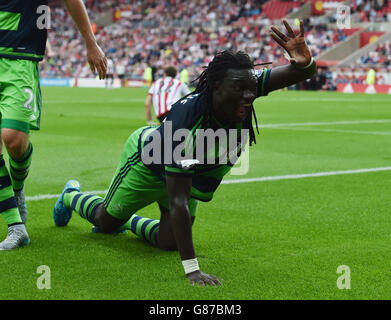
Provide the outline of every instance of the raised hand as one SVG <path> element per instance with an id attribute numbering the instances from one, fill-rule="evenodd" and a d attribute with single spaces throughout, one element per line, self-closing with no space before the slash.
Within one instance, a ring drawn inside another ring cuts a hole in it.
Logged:
<path id="1" fill-rule="evenodd" d="M 282 20 L 288 33 L 288 36 L 283 33 L 275 26 L 271 26 L 271 37 L 283 48 L 284 48 L 289 55 L 291 64 L 296 64 L 300 66 L 305 66 L 309 64 L 311 60 L 312 56 L 310 51 L 305 41 L 304 36 L 304 24 L 302 20 L 300 22 L 300 30 L 299 35 L 296 35 L 291 27 L 285 19 Z"/>

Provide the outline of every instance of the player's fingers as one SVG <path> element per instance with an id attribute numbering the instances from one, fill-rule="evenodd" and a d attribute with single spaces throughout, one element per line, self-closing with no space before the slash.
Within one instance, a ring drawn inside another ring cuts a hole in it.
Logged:
<path id="1" fill-rule="evenodd" d="M 103 63 L 106 68 L 107 66 L 107 58 L 104 56 L 103 55 L 102 62 Z"/>
<path id="2" fill-rule="evenodd" d="M 99 72 L 99 77 L 100 79 L 104 79 L 105 77 L 105 70 L 104 66 L 101 62 L 97 64 L 98 74 Z"/>
<path id="3" fill-rule="evenodd" d="M 286 43 L 286 42 L 279 38 L 276 34 L 272 33 L 270 34 L 273 39 L 282 47 L 288 52 L 290 52 L 287 50 Z"/>
<path id="4" fill-rule="evenodd" d="M 95 74 L 96 73 L 96 69 L 95 66 L 92 61 L 88 61 L 90 68 L 91 71 L 93 71 L 91 72 Z"/>
<path id="5" fill-rule="evenodd" d="M 222 284 L 223 283 L 219 280 L 221 279 L 216 278 L 212 279 L 212 280 L 215 286 L 221 286 Z"/>
<path id="6" fill-rule="evenodd" d="M 304 24 L 303 20 L 300 20 L 300 37 L 304 37 Z"/>
<path id="7" fill-rule="evenodd" d="M 276 27 L 274 26 L 273 25 L 270 29 L 280 38 L 284 41 L 289 41 L 289 38 Z M 271 34 L 273 34 L 272 32 Z"/>
<path id="8" fill-rule="evenodd" d="M 209 285 L 213 286 L 217 286 L 216 285 L 212 279 L 205 279 L 205 281 L 204 282 Z"/>
<path id="9" fill-rule="evenodd" d="M 202 280 L 200 279 L 196 282 L 202 286 L 205 286 L 205 282 Z"/>
<path id="10" fill-rule="evenodd" d="M 219 277 L 213 276 L 215 275 L 210 275 L 210 277 L 214 280 L 219 281 L 223 281 L 223 279 Z"/>
<path id="11" fill-rule="evenodd" d="M 100 65 L 96 65 L 96 67 L 99 77 L 99 79 L 102 79 L 102 71 Z"/>
<path id="12" fill-rule="evenodd" d="M 104 60 L 100 65 L 101 69 L 101 75 L 102 79 L 105 79 L 107 70 L 105 63 L 104 65 Z"/>
<path id="13" fill-rule="evenodd" d="M 284 19 L 282 20 L 284 24 L 286 29 L 287 29 L 289 35 L 293 38 L 297 37 L 296 36 L 293 30 L 289 24 L 288 24 L 287 20 Z"/>
<path id="14" fill-rule="evenodd" d="M 102 62 L 102 66 L 104 71 L 104 76 L 106 76 L 107 72 L 107 61 L 106 57 L 104 57 Z"/>
<path id="15" fill-rule="evenodd" d="M 209 284 L 214 285 L 212 286 L 221 285 L 223 284 L 219 281 L 223 279 L 219 278 L 218 278 L 212 275 L 209 275 Z"/>

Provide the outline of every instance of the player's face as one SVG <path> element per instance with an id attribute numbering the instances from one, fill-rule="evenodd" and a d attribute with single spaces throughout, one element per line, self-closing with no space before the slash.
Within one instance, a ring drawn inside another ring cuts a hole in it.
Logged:
<path id="1" fill-rule="evenodd" d="M 257 78 L 253 69 L 228 69 L 225 78 L 215 88 L 214 97 L 214 106 L 217 118 L 225 122 L 234 123 L 242 122 L 248 116 L 251 111 L 251 106 L 257 95 Z"/>

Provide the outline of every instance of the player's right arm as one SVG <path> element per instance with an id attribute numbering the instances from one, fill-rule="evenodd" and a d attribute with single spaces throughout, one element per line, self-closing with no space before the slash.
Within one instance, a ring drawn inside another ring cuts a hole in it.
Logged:
<path id="1" fill-rule="evenodd" d="M 97 43 L 93 32 L 86 8 L 82 0 L 63 0 L 66 6 L 78 28 L 84 39 L 87 51 L 87 59 L 90 66 L 91 71 L 95 73 L 97 71 L 100 79 L 104 79 L 106 77 L 107 67 L 107 60 L 103 52 Z"/>
<path id="2" fill-rule="evenodd" d="M 180 256 L 182 261 L 196 259 L 192 236 L 192 224 L 189 211 L 188 204 L 190 198 L 190 194 L 192 182 L 192 177 L 186 177 L 172 176 L 166 175 L 166 183 L 170 205 L 169 218 Z M 215 277 L 207 274 L 198 269 L 198 270 L 186 274 L 187 277 L 193 285 L 196 283 L 203 285 L 209 284 L 213 286 L 217 285 L 221 285 L 220 281 Z"/>

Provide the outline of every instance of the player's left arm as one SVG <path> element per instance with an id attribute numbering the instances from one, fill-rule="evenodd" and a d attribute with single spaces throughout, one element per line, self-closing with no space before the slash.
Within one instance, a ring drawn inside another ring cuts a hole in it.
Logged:
<path id="1" fill-rule="evenodd" d="M 180 177 L 167 175 L 166 178 L 167 191 L 170 204 L 169 217 L 173 234 L 175 238 L 177 247 L 182 261 L 188 262 L 192 260 L 195 264 L 196 258 L 192 235 L 192 220 L 190 216 L 188 205 L 192 183 L 191 177 Z M 221 285 L 220 281 L 217 277 L 205 273 L 200 270 L 197 263 L 197 267 L 193 270 L 191 270 L 185 275 L 193 285 L 197 283 L 201 285 L 213 285 L 211 286 Z"/>
<path id="2" fill-rule="evenodd" d="M 300 31 L 297 36 L 286 20 L 284 18 L 283 22 L 288 33 L 288 35 L 286 35 L 280 31 L 277 27 L 273 26 L 271 28 L 271 36 L 288 54 L 290 58 L 290 65 L 282 66 L 271 69 L 268 85 L 268 91 L 271 91 L 279 89 L 292 85 L 310 78 L 316 73 L 316 64 L 308 47 L 305 41 L 304 34 L 304 26 L 303 21 L 300 21 Z"/>
<path id="3" fill-rule="evenodd" d="M 95 73 L 97 71 L 100 79 L 104 79 L 106 77 L 107 67 L 107 60 L 104 53 L 97 43 L 93 32 L 86 8 L 82 0 L 64 0 L 66 6 L 84 39 L 87 51 L 87 59 L 91 69 L 91 71 Z"/>
<path id="4" fill-rule="evenodd" d="M 47 57 L 51 58 L 52 57 L 54 56 L 54 53 L 50 42 L 49 39 L 47 39 L 46 44 L 46 53 Z"/>
<path id="5" fill-rule="evenodd" d="M 145 103 L 146 114 L 147 122 L 149 125 L 152 124 L 152 114 L 151 110 L 152 100 L 152 94 L 150 94 L 148 93 Z"/>

